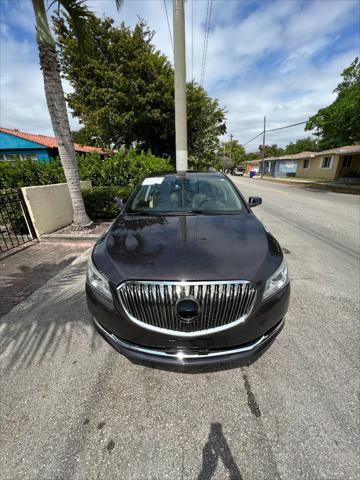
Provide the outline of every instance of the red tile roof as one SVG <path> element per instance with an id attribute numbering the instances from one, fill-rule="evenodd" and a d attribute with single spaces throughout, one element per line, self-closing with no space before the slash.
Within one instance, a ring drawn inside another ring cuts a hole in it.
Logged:
<path id="1" fill-rule="evenodd" d="M 50 148 L 57 148 L 57 143 L 55 137 L 50 137 L 50 136 L 30 134 L 25 132 L 22 132 L 18 130 L 3 128 L 0 127 L 0 132 L 8 134 L 27 140 L 31 141 Z M 85 146 L 75 143 L 74 142 L 74 147 L 77 152 L 90 153 L 94 153 L 105 154 L 110 152 L 103 148 L 97 147 Z"/>

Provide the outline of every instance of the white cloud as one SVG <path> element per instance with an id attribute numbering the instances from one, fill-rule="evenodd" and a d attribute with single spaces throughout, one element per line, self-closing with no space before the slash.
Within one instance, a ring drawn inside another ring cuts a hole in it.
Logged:
<path id="1" fill-rule="evenodd" d="M 268 129 L 304 120 L 333 100 L 333 91 L 340 79 L 340 72 L 358 55 L 357 38 L 347 38 L 338 54 L 334 55 L 333 46 L 360 12 L 358 0 L 272 1 L 263 2 L 216 0 L 213 4 L 211 32 L 209 38 L 204 86 L 212 96 L 216 96 L 227 109 L 228 132 L 236 134 L 240 141 L 245 142 L 261 130 L 263 115 L 268 117 Z M 30 1 L 12 1 L 3 3 L 9 15 L 3 16 L 2 34 L 1 77 L 1 124 L 8 127 L 51 134 L 52 130 L 44 97 L 42 77 L 38 63 L 35 35 L 28 35 L 35 30 Z M 89 7 L 98 15 L 113 16 L 116 25 L 123 21 L 132 26 L 137 22 L 139 17 L 143 18 L 155 32 L 153 42 L 172 62 L 173 56 L 164 8 L 163 0 L 125 0 L 122 10 L 118 13 L 112 0 L 88 0 Z M 193 6 L 194 18 L 193 30 L 194 42 L 192 46 L 192 2 L 188 0 L 186 4 L 187 74 L 190 80 L 193 66 L 195 79 L 199 82 L 203 49 L 204 25 L 207 4 L 206 0 L 194 0 Z M 294 139 L 309 135 L 300 127 L 273 133 L 268 138 L 269 142 L 283 145 Z M 328 60 L 314 64 L 314 60 L 324 49 L 331 53 Z M 172 32 L 172 2 L 166 0 L 170 26 Z M 259 145 L 256 141 L 248 146 L 253 149 Z M 77 120 L 71 120 L 73 129 L 77 124 Z M 15 26 L 21 35 L 14 36 Z M 64 84 L 65 89 L 69 91 L 70 85 Z"/>

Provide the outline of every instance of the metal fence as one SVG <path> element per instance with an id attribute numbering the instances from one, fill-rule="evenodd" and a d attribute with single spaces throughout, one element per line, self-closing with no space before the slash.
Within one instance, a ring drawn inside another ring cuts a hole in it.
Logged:
<path id="1" fill-rule="evenodd" d="M 31 241 L 36 238 L 36 235 L 25 203 L 20 189 L 4 193 L 0 193 L 0 254 L 10 250 L 20 245 Z"/>

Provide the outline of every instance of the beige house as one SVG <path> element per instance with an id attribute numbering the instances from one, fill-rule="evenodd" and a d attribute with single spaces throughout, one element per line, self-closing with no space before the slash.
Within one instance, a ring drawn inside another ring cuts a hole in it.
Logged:
<path id="1" fill-rule="evenodd" d="M 302 152 L 297 154 L 266 158 L 263 163 L 260 159 L 260 166 L 259 171 L 264 175 L 269 175 L 275 177 L 291 177 L 332 180 L 344 177 L 356 177 L 360 176 L 360 145 L 341 147 L 319 152 Z"/>
<path id="2" fill-rule="evenodd" d="M 299 159 L 297 168 L 296 177 L 307 178 L 318 178 L 331 180 L 343 177 L 360 176 L 360 145 L 355 145 L 353 146 L 346 146 L 319 152 L 312 152 L 307 158 Z"/>

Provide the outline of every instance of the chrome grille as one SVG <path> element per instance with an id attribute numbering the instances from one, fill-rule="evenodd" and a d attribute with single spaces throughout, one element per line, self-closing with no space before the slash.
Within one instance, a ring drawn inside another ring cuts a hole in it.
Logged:
<path id="1" fill-rule="evenodd" d="M 145 328 L 176 336 L 196 336 L 205 335 L 211 332 L 224 330 L 244 321 L 250 313 L 253 307 L 256 295 L 256 286 L 248 281 L 191 282 L 126 281 L 118 287 L 120 301 L 130 319 Z M 191 324 L 180 321 L 175 314 L 175 306 L 177 301 L 182 298 L 194 298 L 200 306 L 198 317 Z"/>

